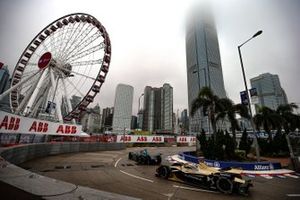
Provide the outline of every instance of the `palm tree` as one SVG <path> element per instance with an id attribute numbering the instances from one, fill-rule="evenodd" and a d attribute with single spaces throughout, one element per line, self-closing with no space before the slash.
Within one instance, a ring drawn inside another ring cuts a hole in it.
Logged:
<path id="1" fill-rule="evenodd" d="M 281 115 L 283 129 L 285 130 L 285 133 L 289 133 L 291 131 L 295 131 L 296 128 L 298 128 L 299 124 L 298 125 L 299 116 L 293 113 L 294 109 L 298 109 L 298 107 L 296 104 L 292 103 L 289 104 L 281 105 L 277 108 L 276 112 L 280 117 Z"/>
<path id="2" fill-rule="evenodd" d="M 272 129 L 276 129 L 279 127 L 281 127 L 281 117 L 273 110 L 267 107 L 263 107 L 265 106 L 258 108 L 258 113 L 255 115 L 253 119 L 257 129 L 258 130 L 259 130 L 261 126 L 268 134 L 269 136 L 269 141 L 272 141 L 272 135 L 271 131 Z"/>
<path id="3" fill-rule="evenodd" d="M 234 102 L 228 98 L 224 98 L 219 100 L 221 104 L 223 107 L 222 111 L 217 115 L 216 119 L 218 120 L 223 119 L 227 117 L 230 123 L 234 141 L 236 141 L 236 133 L 235 131 L 240 129 L 238 122 L 236 118 L 236 114 L 238 114 L 242 117 L 249 119 L 250 117 L 249 115 L 247 106 L 246 106 L 242 104 L 234 104 Z"/>
<path id="4" fill-rule="evenodd" d="M 202 111 L 207 111 L 208 115 L 208 117 L 212 126 L 212 129 L 214 137 L 214 141 L 216 141 L 216 114 L 222 110 L 223 106 L 221 105 L 220 98 L 214 94 L 212 90 L 208 87 L 203 87 L 200 91 L 196 99 L 193 100 L 191 107 L 191 116 L 194 116 L 197 111 L 202 108 L 204 110 Z"/>

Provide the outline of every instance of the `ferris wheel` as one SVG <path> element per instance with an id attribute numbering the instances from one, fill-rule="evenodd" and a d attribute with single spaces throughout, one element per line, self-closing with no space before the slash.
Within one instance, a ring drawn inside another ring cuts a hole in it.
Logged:
<path id="1" fill-rule="evenodd" d="M 10 93 L 10 99 L 11 109 L 13 113 L 24 116 L 42 119 L 50 119 L 61 122 L 66 121 L 70 121 L 80 117 L 81 112 L 86 110 L 87 106 L 93 101 L 105 80 L 109 67 L 111 55 L 111 46 L 109 36 L 104 27 L 96 18 L 88 14 L 82 13 L 75 13 L 60 18 L 51 23 L 45 28 L 31 41 L 22 54 L 13 72 L 11 83 L 11 88 L 5 93 Z"/>

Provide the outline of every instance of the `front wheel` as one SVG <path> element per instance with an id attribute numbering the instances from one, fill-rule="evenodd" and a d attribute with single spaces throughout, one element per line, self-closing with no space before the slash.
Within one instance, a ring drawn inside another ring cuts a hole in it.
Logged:
<path id="1" fill-rule="evenodd" d="M 221 191 L 223 193 L 227 194 L 231 194 L 233 191 L 233 184 L 231 180 L 227 178 L 223 177 L 219 177 L 218 181 L 217 179 L 216 185 L 219 191 Z"/>
<path id="2" fill-rule="evenodd" d="M 164 179 L 168 179 L 170 175 L 170 171 L 171 171 L 169 167 L 167 166 L 162 166 L 158 168 L 157 173 L 158 171 L 158 176 L 164 178 Z"/>

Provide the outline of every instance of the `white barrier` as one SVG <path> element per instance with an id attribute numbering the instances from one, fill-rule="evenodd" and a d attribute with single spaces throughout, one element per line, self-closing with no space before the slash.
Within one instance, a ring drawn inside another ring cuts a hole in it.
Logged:
<path id="1" fill-rule="evenodd" d="M 32 134 L 55 135 L 63 135 L 70 136 L 68 135 L 77 136 L 81 136 L 86 133 L 82 133 L 82 126 L 79 125 L 69 124 L 58 123 L 35 119 L 12 114 L 6 112 L 0 111 L 0 133 L 4 133 L 27 134 Z"/>
<path id="2" fill-rule="evenodd" d="M 117 142 L 120 143 L 164 143 L 164 136 L 152 136 L 134 135 L 117 135 Z"/>
<path id="3" fill-rule="evenodd" d="M 178 143 L 196 143 L 196 137 L 194 136 L 177 136 L 176 141 Z"/>

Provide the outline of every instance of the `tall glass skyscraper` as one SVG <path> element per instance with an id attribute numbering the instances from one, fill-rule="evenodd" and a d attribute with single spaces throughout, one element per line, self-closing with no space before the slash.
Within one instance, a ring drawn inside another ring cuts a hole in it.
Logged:
<path id="1" fill-rule="evenodd" d="M 173 88 L 170 84 L 166 83 L 162 87 L 158 88 L 153 88 L 149 86 L 146 86 L 144 92 L 144 100 L 143 121 L 143 129 L 151 132 L 156 131 L 163 131 L 172 132 L 173 130 Z"/>
<path id="2" fill-rule="evenodd" d="M 186 50 L 187 70 L 188 96 L 189 110 L 190 112 L 192 102 L 197 96 L 202 87 L 206 86 L 211 88 L 215 94 L 221 98 L 226 97 L 220 55 L 217 33 L 213 17 L 209 9 L 205 9 L 203 8 L 192 14 L 188 21 L 186 33 Z M 192 118 L 190 115 L 190 133 L 199 133 L 202 128 L 207 132 L 209 128 L 209 123 L 207 117 L 203 116 L 203 113 L 199 110 Z"/>
<path id="3" fill-rule="evenodd" d="M 256 101 L 255 103 L 255 107 L 257 113 L 258 106 L 259 107 L 264 106 L 276 110 L 279 105 L 288 103 L 287 97 L 283 89 L 282 89 L 278 75 L 274 75 L 269 73 L 263 73 L 265 74 L 260 74 L 260 75 L 251 79 L 250 78 L 251 86 L 252 88 L 256 88 L 258 99 L 257 103 Z"/>
<path id="4" fill-rule="evenodd" d="M 113 130 L 116 133 L 124 133 L 124 129 L 130 129 L 131 127 L 132 108 L 133 100 L 133 95 L 134 89 L 132 86 L 123 84 L 118 84 L 116 90 L 114 106 L 113 123 L 112 122 Z"/>

